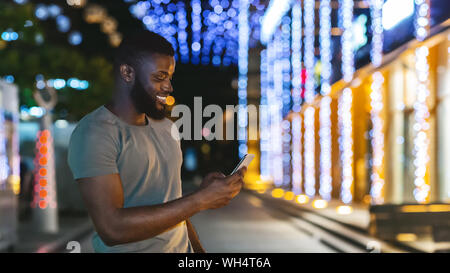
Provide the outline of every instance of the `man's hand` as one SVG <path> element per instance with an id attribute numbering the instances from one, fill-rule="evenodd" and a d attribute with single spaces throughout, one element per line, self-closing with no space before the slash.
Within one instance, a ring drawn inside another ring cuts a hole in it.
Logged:
<path id="1" fill-rule="evenodd" d="M 240 191 L 243 185 L 243 178 L 245 174 L 247 169 L 244 167 L 238 171 L 234 174 L 227 177 L 221 173 L 216 173 L 218 172 L 208 174 L 201 183 L 199 192 L 200 200 L 203 209 L 214 209 L 222 207 L 228 204 Z"/>

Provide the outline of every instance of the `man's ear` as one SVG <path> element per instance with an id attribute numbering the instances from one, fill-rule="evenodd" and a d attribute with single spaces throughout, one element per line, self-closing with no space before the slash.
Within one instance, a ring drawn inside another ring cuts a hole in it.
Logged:
<path id="1" fill-rule="evenodd" d="M 129 65 L 125 64 L 121 64 L 119 68 L 121 78 L 126 82 L 129 83 L 133 82 L 135 78 L 136 73 L 134 69 L 134 68 Z"/>

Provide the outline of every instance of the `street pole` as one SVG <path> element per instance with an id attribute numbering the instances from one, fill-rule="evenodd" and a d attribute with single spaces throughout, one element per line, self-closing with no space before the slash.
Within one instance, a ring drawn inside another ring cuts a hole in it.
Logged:
<path id="1" fill-rule="evenodd" d="M 37 135 L 36 142 L 36 156 L 34 162 L 35 167 L 34 172 L 34 196 L 32 204 L 33 212 L 33 221 L 36 230 L 49 233 L 57 233 L 59 228 L 58 221 L 58 215 L 57 202 L 54 152 L 52 132 L 52 121 L 51 112 L 57 102 L 57 95 L 55 89 L 49 87 L 45 87 L 49 95 L 49 99 L 45 100 L 38 89 L 33 94 L 38 106 L 46 110 L 40 121 L 40 129 Z"/>

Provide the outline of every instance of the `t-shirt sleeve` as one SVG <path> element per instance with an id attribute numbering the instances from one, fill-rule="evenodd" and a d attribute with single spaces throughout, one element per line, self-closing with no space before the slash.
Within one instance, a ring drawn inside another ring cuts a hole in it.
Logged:
<path id="1" fill-rule="evenodd" d="M 118 151 L 118 141 L 114 137 L 114 127 L 112 126 L 100 124 L 90 124 L 80 124 L 73 132 L 70 139 L 68 153 L 68 163 L 75 179 L 99 176 L 118 173 L 117 161 Z"/>

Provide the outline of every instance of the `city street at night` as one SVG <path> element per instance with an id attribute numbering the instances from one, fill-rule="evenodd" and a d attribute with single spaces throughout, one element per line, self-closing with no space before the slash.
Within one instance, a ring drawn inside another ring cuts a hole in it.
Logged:
<path id="1" fill-rule="evenodd" d="M 0 5 L 0 258 L 27 253 L 44 258 L 40 264 L 57 252 L 62 259 L 94 259 L 98 264 L 111 263 L 141 265 L 140 261 L 129 262 L 102 254 L 122 253 L 130 259 L 145 259 L 151 271 L 161 264 L 166 272 L 282 272 L 281 265 L 294 266 L 294 270 L 304 270 L 307 263 L 321 269 L 322 265 L 346 270 L 356 260 L 366 267 L 351 266 L 359 271 L 394 264 L 428 263 L 421 256 L 437 259 L 450 252 L 450 0 L 16 0 L 1 0 Z M 429 262 L 433 272 L 448 269 Z M 376 259 L 396 259 L 386 262 Z"/>

